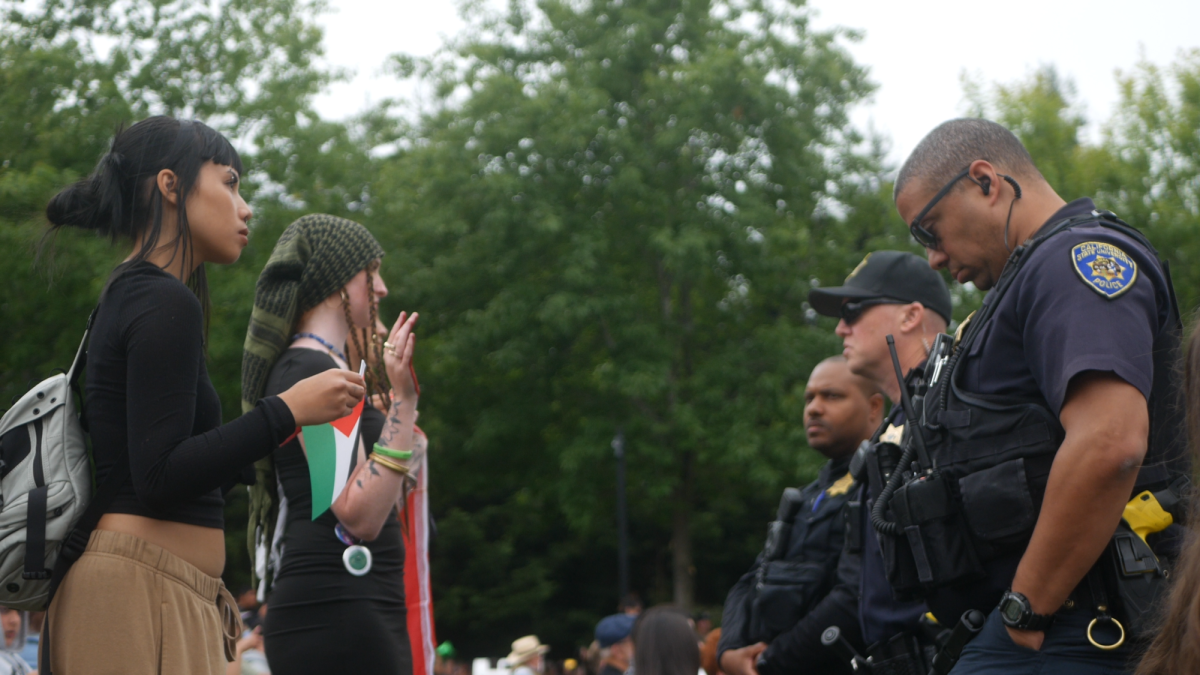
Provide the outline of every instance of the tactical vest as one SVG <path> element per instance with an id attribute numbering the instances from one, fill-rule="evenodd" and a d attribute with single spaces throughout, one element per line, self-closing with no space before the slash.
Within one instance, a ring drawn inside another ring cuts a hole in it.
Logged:
<path id="1" fill-rule="evenodd" d="M 1032 252 L 1052 237 L 1083 224 L 1095 223 L 1126 235 L 1159 257 L 1145 237 L 1109 212 L 1095 211 L 1086 215 L 1063 220 L 1014 250 L 997 284 L 962 333 L 962 339 L 943 363 L 928 363 L 923 377 L 915 379 L 914 412 L 919 420 L 909 420 L 906 431 L 920 430 L 933 466 L 919 466 L 910 449 L 898 460 L 899 447 L 880 444 L 874 453 L 871 479 L 876 490 L 898 464 L 902 473 L 893 492 L 881 496 L 886 522 L 874 519 L 890 581 L 898 597 L 920 597 L 935 589 L 986 578 L 986 562 L 1025 551 L 1039 514 L 1053 460 L 1066 432 L 1044 398 L 977 394 L 963 390 L 965 355 L 975 356 L 980 347 L 980 335 Z M 1190 475 L 1178 365 L 1182 326 L 1167 263 L 1159 258 L 1167 284 L 1170 317 L 1153 344 L 1153 380 L 1149 405 L 1150 424 L 1148 450 L 1133 493 L 1165 487 L 1178 476 Z"/>

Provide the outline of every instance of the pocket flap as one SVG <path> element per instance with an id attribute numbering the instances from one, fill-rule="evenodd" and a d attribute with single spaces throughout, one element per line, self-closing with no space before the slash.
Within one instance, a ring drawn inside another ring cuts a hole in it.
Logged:
<path id="1" fill-rule="evenodd" d="M 1036 521 L 1036 515 L 1026 475 L 1024 458 L 1017 458 L 960 478 L 958 482 L 966 518 L 973 533 L 982 540 L 989 541 L 1010 537 L 1031 531 Z"/>

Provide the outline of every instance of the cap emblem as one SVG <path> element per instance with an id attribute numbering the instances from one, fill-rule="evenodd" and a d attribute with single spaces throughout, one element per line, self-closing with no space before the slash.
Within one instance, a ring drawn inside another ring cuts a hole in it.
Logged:
<path id="1" fill-rule="evenodd" d="M 868 253 L 860 263 L 852 270 L 850 274 L 846 277 L 845 282 L 848 282 L 852 279 L 867 265 L 868 261 L 872 254 L 873 253 Z"/>

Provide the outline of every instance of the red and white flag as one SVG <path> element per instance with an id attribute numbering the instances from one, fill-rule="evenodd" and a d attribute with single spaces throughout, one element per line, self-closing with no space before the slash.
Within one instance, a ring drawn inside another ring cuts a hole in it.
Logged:
<path id="1" fill-rule="evenodd" d="M 434 669 L 436 642 L 429 565 L 428 469 L 427 453 L 421 453 L 416 473 L 416 486 L 407 492 L 403 514 L 403 532 L 405 551 L 404 577 L 407 612 L 407 625 L 413 660 L 413 675 L 433 675 Z M 423 432 L 418 428 L 415 433 L 425 436 Z"/>

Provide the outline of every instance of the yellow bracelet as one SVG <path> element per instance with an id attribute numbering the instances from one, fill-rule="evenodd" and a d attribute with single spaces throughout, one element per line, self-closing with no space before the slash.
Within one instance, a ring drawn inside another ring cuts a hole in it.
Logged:
<path id="1" fill-rule="evenodd" d="M 389 459 L 377 453 L 372 452 L 369 456 L 369 459 L 378 464 L 403 475 L 408 473 L 408 468 Z"/>
<path id="2" fill-rule="evenodd" d="M 376 463 L 381 465 L 400 474 L 405 475 L 409 473 L 409 468 L 384 457 L 376 452 L 372 452 L 368 458 Z"/>

